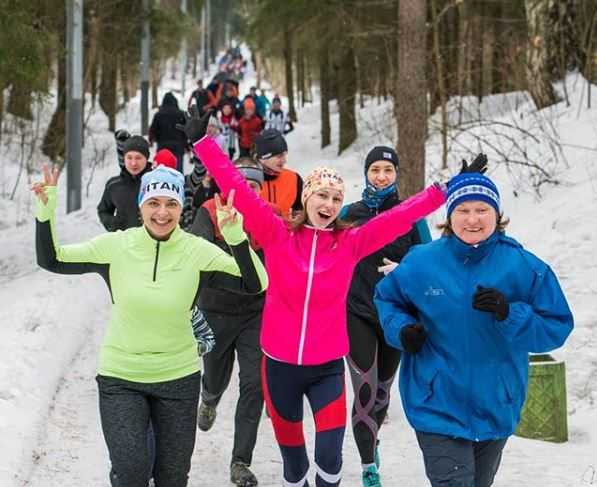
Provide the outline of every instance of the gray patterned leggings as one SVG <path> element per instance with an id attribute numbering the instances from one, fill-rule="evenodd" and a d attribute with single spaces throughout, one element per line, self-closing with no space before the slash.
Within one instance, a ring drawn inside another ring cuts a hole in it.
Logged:
<path id="1" fill-rule="evenodd" d="M 150 417 L 154 429 L 156 446 L 154 473 L 155 487 L 186 487 L 195 440 L 197 408 L 202 374 L 198 372 L 183 378 L 159 383 L 138 383 L 105 376 L 97 376 L 99 395 L 99 407 L 103 432 L 112 465 L 112 471 L 110 478 L 112 487 L 147 487 L 148 480 L 149 460 L 147 434 Z"/>

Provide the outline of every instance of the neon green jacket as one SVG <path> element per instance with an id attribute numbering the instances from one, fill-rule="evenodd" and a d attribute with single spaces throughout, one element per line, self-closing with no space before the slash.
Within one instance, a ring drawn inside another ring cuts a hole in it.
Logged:
<path id="1" fill-rule="evenodd" d="M 201 272 L 208 271 L 210 276 L 219 272 L 235 276 L 239 292 L 260 293 L 267 287 L 267 276 L 261 261 L 250 248 L 241 227 L 227 232 L 234 257 L 207 241 L 176 228 L 167 241 L 157 241 L 142 227 L 104 234 L 82 243 L 62 246 L 58 244 L 55 232 L 56 187 L 47 187 L 48 204 L 38 203 L 36 246 L 38 262 L 41 266 L 54 272 L 69 274 L 97 272 L 103 276 L 110 288 L 112 299 L 112 314 L 99 357 L 99 374 L 136 382 L 149 383 L 173 380 L 200 371 L 200 363 L 190 321 L 192 307 L 198 290 Z"/>

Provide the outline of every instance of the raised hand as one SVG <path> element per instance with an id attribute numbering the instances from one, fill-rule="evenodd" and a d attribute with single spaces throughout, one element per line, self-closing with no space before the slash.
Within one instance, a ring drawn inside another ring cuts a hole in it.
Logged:
<path id="1" fill-rule="evenodd" d="M 468 173 L 479 173 L 484 174 L 487 170 L 487 166 L 488 160 L 486 155 L 482 153 L 479 153 L 470 165 L 463 158 L 461 169 L 459 174 Z"/>
<path id="2" fill-rule="evenodd" d="M 237 223 L 239 216 L 238 212 L 236 210 L 233 206 L 234 198 L 235 194 L 235 190 L 231 190 L 229 194 L 226 203 L 227 204 L 223 204 L 220 196 L 217 192 L 214 197 L 217 213 L 218 224 L 221 229 L 229 225 Z"/>
<path id="3" fill-rule="evenodd" d="M 193 144 L 199 140 L 205 135 L 209 121 L 213 111 L 212 109 L 209 110 L 201 117 L 196 105 L 192 105 L 189 109 L 189 113 L 185 113 L 185 124 L 176 124 L 176 128 L 184 132 L 188 140 Z"/>
<path id="4" fill-rule="evenodd" d="M 52 186 L 56 186 L 59 176 L 59 172 L 57 167 L 55 167 L 50 171 L 49 164 L 44 164 L 42 167 L 43 178 L 44 178 L 43 182 L 36 182 L 32 184 L 31 190 L 46 206 L 48 199 L 45 188 Z"/>

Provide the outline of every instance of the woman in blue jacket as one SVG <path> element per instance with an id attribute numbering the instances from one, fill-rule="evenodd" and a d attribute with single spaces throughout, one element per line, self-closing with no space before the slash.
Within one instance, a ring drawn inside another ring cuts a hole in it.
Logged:
<path id="1" fill-rule="evenodd" d="M 492 485 L 506 441 L 516 428 L 527 391 L 529 353 L 544 353 L 562 346 L 573 327 L 573 317 L 556 277 L 550 267 L 505 234 L 498 189 L 490 179 L 481 174 L 465 173 L 455 177 L 449 182 L 447 204 L 448 215 L 442 238 L 426 245 L 415 247 L 394 271 L 381 281 L 376 288 L 375 301 L 386 340 L 392 346 L 404 352 L 400 370 L 400 391 L 405 413 L 416 434 L 424 458 L 426 473 L 433 486 L 485 487 Z"/>

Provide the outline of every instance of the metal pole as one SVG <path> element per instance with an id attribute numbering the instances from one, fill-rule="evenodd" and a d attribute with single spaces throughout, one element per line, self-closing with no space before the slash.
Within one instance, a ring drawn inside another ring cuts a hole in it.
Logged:
<path id="1" fill-rule="evenodd" d="M 207 9 L 205 3 L 202 8 L 201 15 L 201 59 L 202 73 L 202 77 L 206 77 L 207 67 L 207 62 L 206 39 L 206 11 Z"/>
<path id="2" fill-rule="evenodd" d="M 181 72 L 181 95 L 184 101 L 185 96 L 186 86 L 187 62 L 187 41 L 186 37 L 182 39 Z M 184 17 L 187 13 L 187 0 L 181 0 L 181 12 Z"/>
<path id="3" fill-rule="evenodd" d="M 149 106 L 149 89 L 150 67 L 150 47 L 151 43 L 150 20 L 150 0 L 143 0 L 143 29 L 141 43 L 141 133 L 145 136 L 148 132 Z"/>
<path id="4" fill-rule="evenodd" d="M 207 61 L 206 66 L 206 70 L 208 73 L 210 65 L 212 61 L 211 38 L 211 25 L 212 21 L 211 14 L 211 0 L 206 0 L 207 11 L 206 34 L 207 38 L 206 41 Z"/>
<path id="5" fill-rule="evenodd" d="M 81 209 L 82 172 L 81 168 L 82 148 L 82 124 L 83 116 L 82 112 L 83 80 L 83 0 L 67 0 L 67 34 L 66 38 L 67 64 L 66 143 L 67 181 L 67 213 Z"/>

